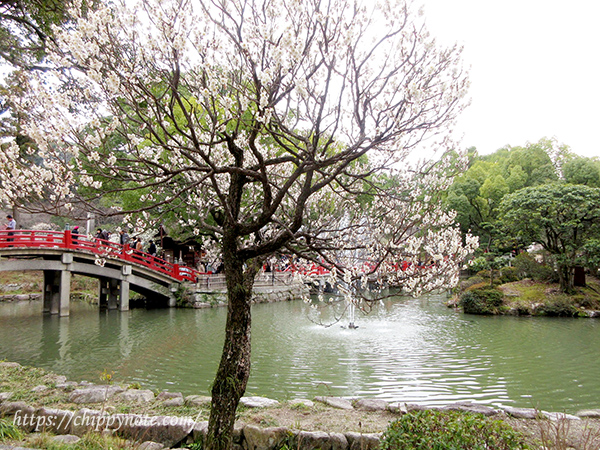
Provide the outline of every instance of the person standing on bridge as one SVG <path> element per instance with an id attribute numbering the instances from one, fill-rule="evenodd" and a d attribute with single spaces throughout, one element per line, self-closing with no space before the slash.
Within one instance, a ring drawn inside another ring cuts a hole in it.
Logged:
<path id="1" fill-rule="evenodd" d="M 136 238 L 134 244 L 135 250 L 140 253 L 144 252 L 143 251 L 143 246 L 141 238 L 137 237 Z"/>
<path id="2" fill-rule="evenodd" d="M 152 256 L 156 256 L 157 252 L 157 249 L 155 244 L 153 240 L 150 240 L 149 242 L 149 246 L 147 252 L 149 254 Z"/>
<path id="3" fill-rule="evenodd" d="M 121 231 L 120 229 L 120 243 L 121 245 L 125 245 L 129 243 L 130 239 L 129 235 L 128 235 L 127 231 L 122 229 Z"/>
<path id="4" fill-rule="evenodd" d="M 12 236 L 14 235 L 14 231 L 16 228 L 16 222 L 12 215 L 8 214 L 10 215 L 7 215 L 7 224 L 5 227 L 6 230 L 9 230 L 8 235 L 8 236 Z M 7 242 L 11 242 L 15 239 L 11 238 L 7 238 Z"/>
<path id="5" fill-rule="evenodd" d="M 107 240 L 105 235 L 101 228 L 98 228 L 96 233 L 95 238 L 99 240 Z"/>
<path id="6" fill-rule="evenodd" d="M 71 232 L 72 237 L 72 241 L 74 245 L 77 245 L 78 241 L 79 228 L 78 226 L 74 226 Z"/>

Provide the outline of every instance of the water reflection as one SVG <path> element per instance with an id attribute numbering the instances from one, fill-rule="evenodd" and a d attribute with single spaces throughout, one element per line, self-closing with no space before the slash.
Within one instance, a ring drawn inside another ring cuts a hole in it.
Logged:
<path id="1" fill-rule="evenodd" d="M 598 324 L 593 320 L 466 316 L 456 313 L 442 305 L 440 297 L 400 299 L 383 303 L 369 315 L 357 317 L 358 329 L 352 330 L 334 326 L 325 329 L 308 320 L 306 305 L 300 302 L 258 305 L 253 308 L 253 368 L 247 393 L 282 399 L 320 395 L 337 395 L 351 397 L 376 397 L 391 401 L 415 402 L 438 405 L 458 400 L 473 400 L 494 405 L 533 406 L 549 410 L 566 411 L 596 407 L 600 387 L 595 379 L 600 368 Z M 96 307 L 75 303 L 70 317 L 42 316 L 40 302 L 0 304 L 0 358 L 46 368 L 79 380 L 98 381 L 103 371 L 114 372 L 116 379 L 153 388 L 181 391 L 185 394 L 207 394 L 219 361 L 226 313 L 224 308 L 201 310 L 166 310 L 98 311 Z"/>

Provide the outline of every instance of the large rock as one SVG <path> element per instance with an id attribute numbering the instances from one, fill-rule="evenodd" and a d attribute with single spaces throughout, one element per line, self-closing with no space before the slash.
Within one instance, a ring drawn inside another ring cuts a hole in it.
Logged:
<path id="1" fill-rule="evenodd" d="M 102 403 L 117 394 L 125 391 L 122 387 L 118 386 L 107 385 L 103 386 L 93 385 L 74 390 L 70 395 L 69 400 L 71 403 L 81 404 Z"/>
<path id="2" fill-rule="evenodd" d="M 210 406 L 211 402 L 211 397 L 198 395 L 192 395 L 185 397 L 185 404 L 186 406 L 195 407 L 199 407 Z"/>
<path id="3" fill-rule="evenodd" d="M 10 399 L 14 394 L 13 392 L 0 392 L 0 403 L 1 403 Z"/>
<path id="4" fill-rule="evenodd" d="M 204 443 L 208 432 L 208 421 L 201 421 L 195 423 L 191 432 L 192 436 L 194 442 Z"/>
<path id="5" fill-rule="evenodd" d="M 486 416 L 490 416 L 498 414 L 498 410 L 487 406 L 470 402 L 458 402 L 446 406 L 442 408 L 442 410 L 451 411 L 460 411 L 477 414 L 482 414 Z"/>
<path id="6" fill-rule="evenodd" d="M 349 444 L 346 436 L 342 433 L 329 433 L 329 437 L 331 445 L 331 450 L 348 450 Z"/>
<path id="7" fill-rule="evenodd" d="M 37 449 L 28 448 L 17 446 L 12 446 L 0 444 L 0 450 L 35 450 Z"/>
<path id="8" fill-rule="evenodd" d="M 35 412 L 35 409 L 31 406 L 21 401 L 11 402 L 3 402 L 0 406 L 0 416 L 11 416 L 16 415 L 20 416 L 31 415 Z"/>
<path id="9" fill-rule="evenodd" d="M 70 389 L 79 385 L 78 384 L 77 382 L 70 381 L 66 381 L 62 383 L 57 383 L 55 387 L 58 389 Z"/>
<path id="10" fill-rule="evenodd" d="M 56 434 L 65 435 L 71 433 L 72 421 L 74 414 L 72 411 L 56 409 L 41 407 L 35 411 L 37 425 L 35 431 L 44 431 Z"/>
<path id="11" fill-rule="evenodd" d="M 184 406 L 184 401 L 183 397 L 174 397 L 176 398 L 167 399 L 162 402 L 162 405 L 166 407 L 177 407 Z"/>
<path id="12" fill-rule="evenodd" d="M 337 397 L 328 397 L 316 396 L 315 400 L 333 407 L 335 408 L 347 410 L 353 410 L 354 408 L 351 403 L 351 402 L 345 399 Z"/>
<path id="13" fill-rule="evenodd" d="M 380 434 L 371 433 L 346 432 L 345 435 L 348 441 L 348 446 L 349 450 L 378 450 L 380 445 Z"/>
<path id="14" fill-rule="evenodd" d="M 277 450 L 284 446 L 293 435 L 291 431 L 284 427 L 278 427 L 262 428 L 252 425 L 246 425 L 243 430 L 243 434 L 246 442 L 247 450 Z"/>
<path id="15" fill-rule="evenodd" d="M 355 402 L 354 407 L 359 410 L 368 411 L 384 411 L 388 410 L 389 406 L 387 402 L 383 400 L 379 399 L 360 399 Z"/>
<path id="16" fill-rule="evenodd" d="M 33 387 L 31 391 L 35 393 L 39 393 L 47 391 L 49 388 L 48 386 L 44 385 L 38 385 L 38 386 Z"/>
<path id="17" fill-rule="evenodd" d="M 167 447 L 173 447 L 186 438 L 192 431 L 195 422 L 191 419 L 183 417 L 167 416 L 145 416 L 130 414 L 116 414 L 117 421 L 115 421 L 116 426 L 115 431 L 124 438 L 143 442 L 147 441 L 151 441 L 160 443 Z"/>
<path id="18" fill-rule="evenodd" d="M 163 401 L 172 399 L 177 398 L 181 398 L 183 401 L 183 396 L 181 392 L 174 392 L 162 391 L 157 395 L 156 400 L 159 401 Z"/>
<path id="19" fill-rule="evenodd" d="M 198 421 L 200 422 L 195 422 L 191 432 L 191 435 L 194 442 L 204 443 L 206 439 L 208 432 L 208 421 Z M 244 434 L 244 424 L 239 423 L 235 422 L 232 438 L 234 450 L 245 450 L 241 448 L 243 440 Z"/>
<path id="20" fill-rule="evenodd" d="M 71 423 L 71 434 L 82 436 L 89 432 L 96 432 L 101 433 L 108 429 L 110 429 L 113 421 L 115 420 L 114 416 L 108 414 L 104 411 L 88 409 L 89 408 L 82 408 L 74 414 Z"/>
<path id="21" fill-rule="evenodd" d="M 125 401 L 139 403 L 147 403 L 153 401 L 155 398 L 154 393 L 150 390 L 132 389 L 117 394 L 117 397 Z"/>
<path id="22" fill-rule="evenodd" d="M 600 419 L 600 409 L 593 409 L 589 410 L 582 410 L 576 413 L 577 416 L 581 418 L 594 419 Z"/>
<path id="23" fill-rule="evenodd" d="M 582 419 L 581 418 L 577 416 L 560 412 L 553 412 L 541 411 L 541 412 L 544 416 L 552 421 L 570 420 L 574 420 L 578 421 Z"/>
<path id="24" fill-rule="evenodd" d="M 80 440 L 80 437 L 74 435 L 66 434 L 68 435 L 64 435 L 54 436 L 50 439 L 54 442 L 60 445 L 64 445 L 75 444 Z"/>
<path id="25" fill-rule="evenodd" d="M 7 416 L 13 416 L 13 423 L 28 432 L 33 431 L 37 425 L 35 414 L 35 408 L 21 401 L 15 402 L 5 402 L 0 405 L 0 417 Z"/>
<path id="26" fill-rule="evenodd" d="M 503 409 L 507 414 L 515 418 L 522 419 L 537 419 L 541 417 L 541 415 L 539 411 L 533 408 L 515 408 L 507 406 L 503 407 Z"/>
<path id="27" fill-rule="evenodd" d="M 22 367 L 19 363 L 15 362 L 0 362 L 0 368 L 15 369 L 21 369 Z"/>
<path id="28" fill-rule="evenodd" d="M 160 443 L 150 441 L 146 441 L 136 447 L 136 450 L 161 450 L 166 449 L 164 445 Z"/>
<path id="29" fill-rule="evenodd" d="M 270 399 L 263 397 L 252 396 L 250 397 L 242 397 L 239 402 L 246 407 L 257 408 L 262 408 L 275 406 L 280 404 L 277 400 Z"/>
<path id="30" fill-rule="evenodd" d="M 331 443 L 330 438 L 328 433 L 320 431 L 301 431 L 297 433 L 294 439 L 294 449 L 297 450 L 331 450 Z"/>

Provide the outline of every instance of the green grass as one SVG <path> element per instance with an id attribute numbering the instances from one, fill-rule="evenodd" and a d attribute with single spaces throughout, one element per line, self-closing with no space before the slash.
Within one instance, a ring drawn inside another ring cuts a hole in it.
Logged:
<path id="1" fill-rule="evenodd" d="M 516 308 L 521 311 L 531 311 L 534 305 L 544 305 L 538 309 L 540 314 L 555 315 L 561 311 L 563 315 L 570 316 L 576 316 L 578 309 L 585 309 L 600 310 L 600 281 L 592 277 L 586 277 L 587 287 L 577 287 L 574 294 L 568 295 L 561 292 L 557 283 L 550 283 L 536 282 L 529 280 L 523 280 L 504 284 L 498 287 L 504 292 L 504 305 L 507 309 L 512 308 Z"/>
<path id="2" fill-rule="evenodd" d="M 78 442 L 70 444 L 53 441 L 54 436 L 46 433 L 39 433 L 41 434 L 31 435 L 23 444 L 45 450 L 105 450 L 109 449 L 114 450 L 134 450 L 138 445 L 127 440 L 114 436 L 107 436 L 96 433 L 90 433 L 83 436 Z"/>
<path id="3" fill-rule="evenodd" d="M 0 443 L 11 441 L 16 441 L 20 440 L 24 437 L 23 433 L 11 420 L 4 418 L 0 418 Z"/>

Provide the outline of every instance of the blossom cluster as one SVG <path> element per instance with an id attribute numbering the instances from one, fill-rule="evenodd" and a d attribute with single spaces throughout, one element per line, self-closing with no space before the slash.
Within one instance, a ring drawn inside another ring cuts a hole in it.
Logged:
<path id="1" fill-rule="evenodd" d="M 408 165 L 410 155 L 427 145 L 440 152 L 453 148 L 452 123 L 467 103 L 468 76 L 461 65 L 460 47 L 439 48 L 409 4 L 403 0 L 358 4 L 337 0 L 287 0 L 282 2 L 235 0 L 225 2 L 120 0 L 89 10 L 74 2 L 74 26 L 56 30 L 57 38 L 49 59 L 54 70 L 30 74 L 30 94 L 22 105 L 28 117 L 23 129 L 36 143 L 34 165 L 14 143 L 0 157 L 1 202 L 14 203 L 26 197 L 71 208 L 76 201 L 97 207 L 106 193 L 137 196 L 113 212 L 126 214 L 124 224 L 141 231 L 162 217 L 177 217 L 179 227 L 203 238 L 211 257 L 217 257 L 224 238 L 231 239 L 241 260 L 263 259 L 279 251 L 290 251 L 340 270 L 346 286 L 365 285 L 372 274 L 416 293 L 455 284 L 458 264 L 477 244 L 470 236 L 464 243 L 451 214 L 441 212 L 436 193 L 447 188 L 456 161 L 446 158 L 435 164 Z M 417 269 L 426 262 L 428 270 Z"/>

